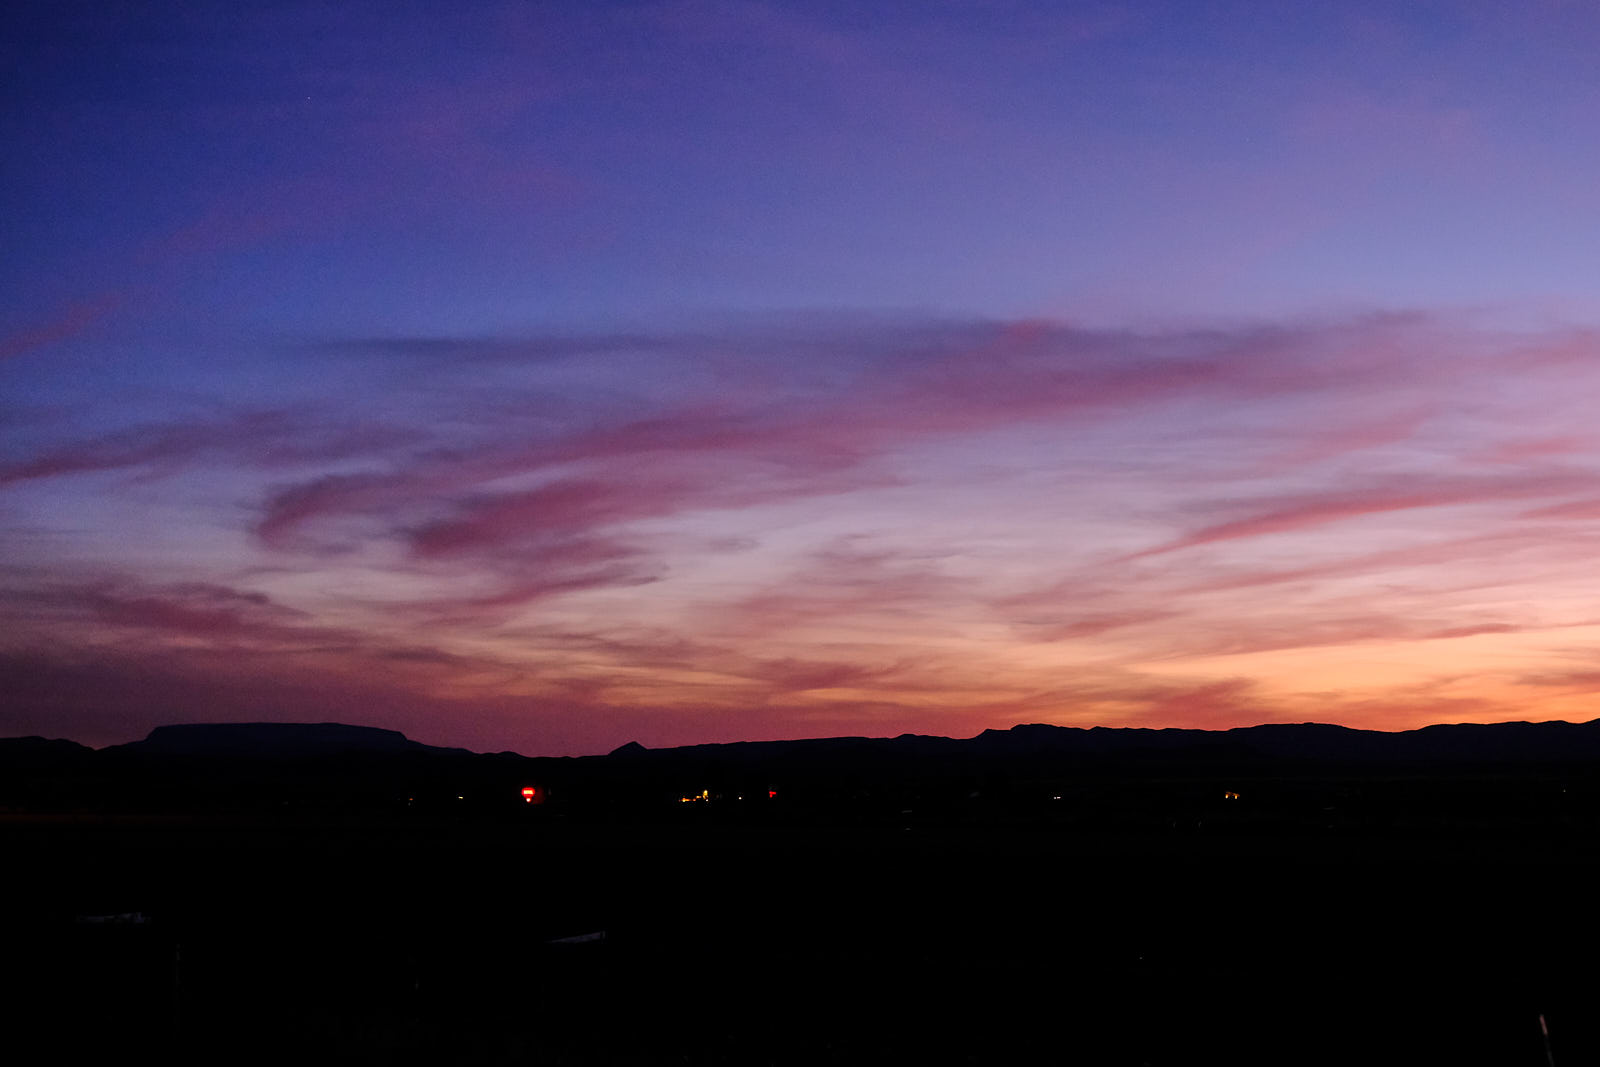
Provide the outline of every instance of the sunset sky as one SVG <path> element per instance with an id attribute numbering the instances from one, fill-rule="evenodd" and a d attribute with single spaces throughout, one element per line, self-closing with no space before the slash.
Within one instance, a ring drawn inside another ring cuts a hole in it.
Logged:
<path id="1" fill-rule="evenodd" d="M 1289 720 L 1397 730 L 1438 722 L 1600 718 L 1600 7 L 1580 2 L 1092 3 L 860 2 L 81 3 L 23 0 L 0 38 L 0 731 L 115 744 L 176 721 L 338 721 L 395 728 L 428 743 L 556 755 L 700 742 L 907 732 L 963 736 L 1020 723 L 1223 728 Z"/>

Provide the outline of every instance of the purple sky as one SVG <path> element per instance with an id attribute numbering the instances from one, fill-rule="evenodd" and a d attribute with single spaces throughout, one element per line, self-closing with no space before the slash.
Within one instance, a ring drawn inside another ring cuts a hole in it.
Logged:
<path id="1" fill-rule="evenodd" d="M 0 39 L 0 204 L 0 732 L 120 743 L 164 722 L 340 720 L 399 728 L 424 742 L 576 755 L 616 746 L 910 731 L 962 736 L 1015 723 L 1224 727 L 1306 719 L 1368 726 L 1600 716 L 1600 138 L 1600 9 L 1581 3 L 917 3 L 23 4 Z"/>

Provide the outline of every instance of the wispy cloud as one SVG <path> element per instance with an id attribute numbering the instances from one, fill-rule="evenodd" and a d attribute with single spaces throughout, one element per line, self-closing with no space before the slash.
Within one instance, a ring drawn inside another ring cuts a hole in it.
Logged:
<path id="1" fill-rule="evenodd" d="M 1589 483 L 1589 477 L 1575 472 L 1548 472 L 1541 475 L 1524 475 L 1513 479 L 1439 480 L 1420 478 L 1410 483 L 1388 484 L 1309 495 L 1245 517 L 1203 527 L 1163 544 L 1129 555 L 1130 561 L 1220 542 L 1303 530 L 1345 520 L 1387 513 L 1455 505 L 1489 503 L 1568 493 Z"/>
<path id="2" fill-rule="evenodd" d="M 75 302 L 57 311 L 53 316 L 6 336 L 0 336 L 0 361 L 16 358 L 86 333 L 118 310 L 126 301 L 126 293 L 114 292 L 92 299 Z"/>
<path id="3" fill-rule="evenodd" d="M 746 710 L 776 736 L 859 715 L 882 724 L 942 722 L 972 732 L 1005 718 L 1231 724 L 1309 714 L 1282 675 L 1242 676 L 1238 667 L 1343 649 L 1415 649 L 1432 672 L 1458 648 L 1543 649 L 1586 617 L 1539 593 L 1591 556 L 1594 476 L 1573 376 L 1595 373 L 1581 358 L 1529 359 L 1563 344 L 1500 340 L 1420 315 L 1334 322 L 1147 332 L 1086 330 L 1056 322 L 827 321 L 809 331 L 791 320 L 688 331 L 484 338 L 369 338 L 305 353 L 328 362 L 333 392 L 320 403 L 261 396 L 259 407 L 100 433 L 31 425 L 33 448 L 0 471 L 6 490 L 57 506 L 84 472 L 126 474 L 106 513 L 144 501 L 193 516 L 228 567 L 192 566 L 181 580 L 18 578 L 26 631 L 60 649 L 98 642 L 206 677 L 232 649 L 263 678 L 275 671 L 345 694 L 361 671 L 508 715 L 506 700 L 581 709 L 650 730 L 697 707 L 717 723 Z M 1514 391 L 1485 390 L 1481 374 L 1511 358 L 1525 368 Z M 107 559 L 163 555 L 163 546 L 105 537 Z M 1542 409 L 1549 428 L 1532 434 L 1521 412 Z"/>
<path id="4" fill-rule="evenodd" d="M 125 470 L 146 474 L 180 471 L 209 462 L 223 461 L 236 466 L 267 469 L 305 463 L 325 463 L 366 454 L 416 439 L 416 433 L 396 427 L 307 417 L 304 413 L 279 410 L 266 410 L 207 417 L 199 421 L 159 423 L 87 438 L 40 450 L 33 458 L 0 465 L 0 485 L 100 471 Z"/>

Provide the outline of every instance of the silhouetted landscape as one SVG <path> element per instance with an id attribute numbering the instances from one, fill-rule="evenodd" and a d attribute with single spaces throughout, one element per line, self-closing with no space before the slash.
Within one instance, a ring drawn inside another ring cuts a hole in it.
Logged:
<path id="1" fill-rule="evenodd" d="M 1597 928 L 1588 903 L 1600 826 L 1600 722 L 1440 726 L 1391 734 L 1304 723 L 1222 731 L 1017 727 L 964 740 L 913 736 L 619 749 L 602 757 L 536 758 L 429 747 L 395 732 L 336 724 L 163 726 L 139 742 L 99 750 L 41 737 L 0 740 L 0 825 L 7 857 L 7 1001 L 26 1036 L 51 1041 L 62 1061 L 146 1048 L 180 1061 L 451 1063 L 1282 1063 L 1415 1062 L 1525 1064 L 1594 1062 Z"/>
<path id="2" fill-rule="evenodd" d="M 324 0 L 18 0 L 0 38 L 0 863 L 0 1065 L 752 1066 L 907 1065 L 1574 1067 L 1600 1063 L 1600 930 L 1588 895 L 1600 877 L 1600 342 L 1599 107 L 1600 4 L 921 0 L 488 0 L 399 4 Z"/>

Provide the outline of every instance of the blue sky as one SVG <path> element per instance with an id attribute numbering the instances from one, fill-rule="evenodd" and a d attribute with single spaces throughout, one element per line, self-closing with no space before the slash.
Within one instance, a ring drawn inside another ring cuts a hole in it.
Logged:
<path id="1" fill-rule="evenodd" d="M 19 700 L 0 715 L 0 731 L 117 742 L 166 721 L 313 718 L 400 726 L 425 740 L 536 752 L 826 733 L 965 733 L 1015 722 L 1220 726 L 1309 718 L 1395 728 L 1445 720 L 1594 716 L 1589 574 L 1600 449 L 1586 401 L 1595 382 L 1596 150 L 1600 15 L 1579 4 L 1163 4 L 483 3 L 461 5 L 24 4 L 6 34 L 0 332 L 0 578 L 8 604 L 0 667 Z"/>

